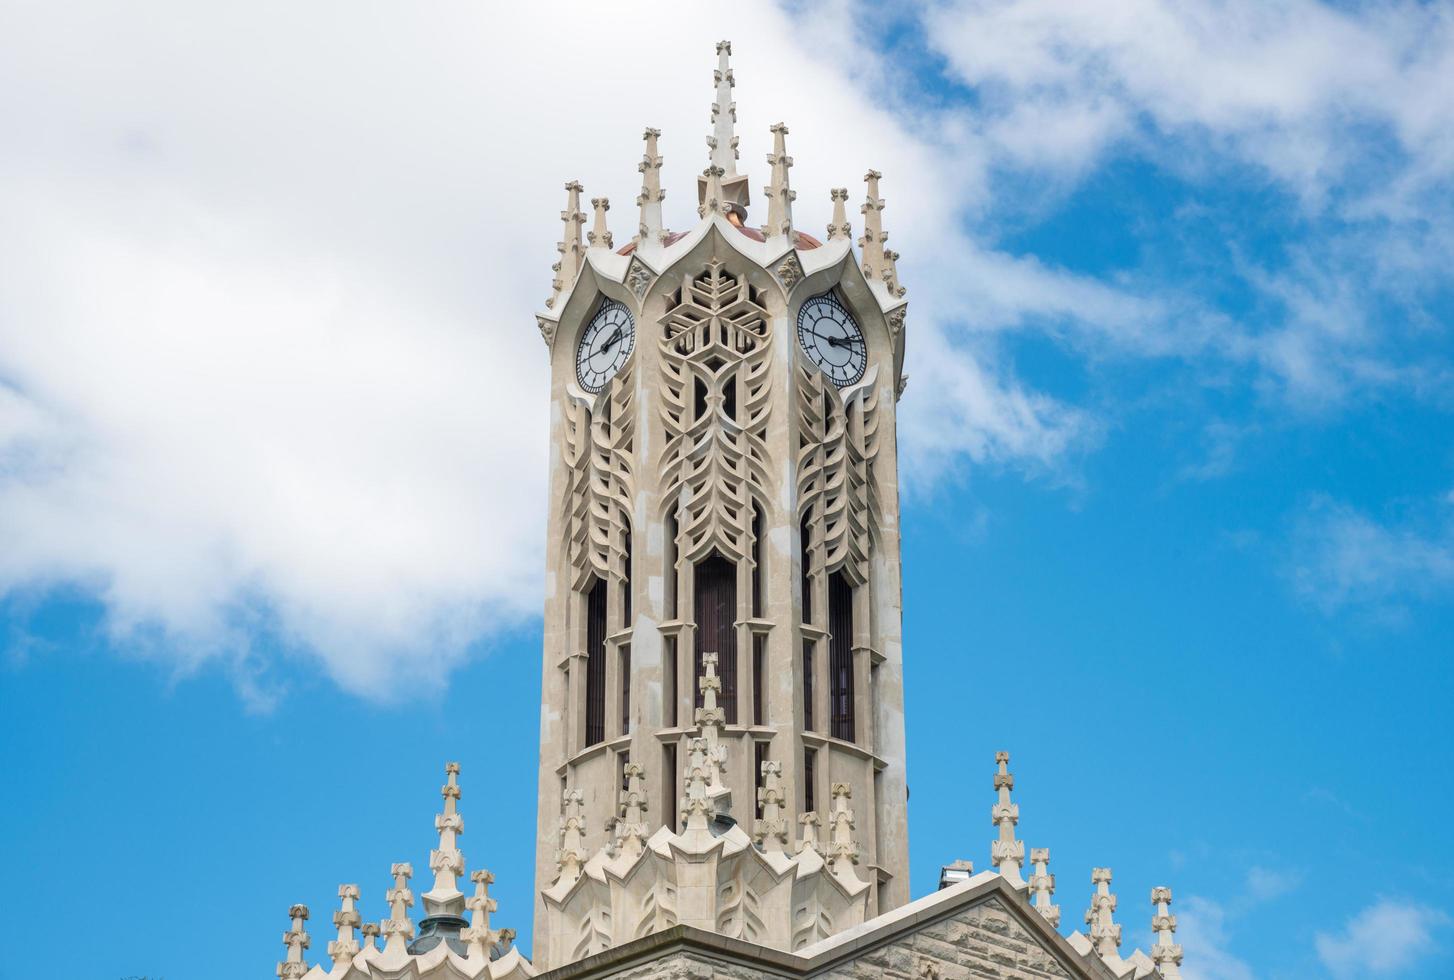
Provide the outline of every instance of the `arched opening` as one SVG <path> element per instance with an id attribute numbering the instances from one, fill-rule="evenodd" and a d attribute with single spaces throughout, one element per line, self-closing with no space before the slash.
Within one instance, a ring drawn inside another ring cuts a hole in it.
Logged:
<path id="1" fill-rule="evenodd" d="M 586 700 L 585 745 L 594 745 L 604 740 L 606 661 L 607 590 L 605 580 L 597 578 L 586 597 Z"/>
<path id="2" fill-rule="evenodd" d="M 728 724 L 737 723 L 737 666 L 735 621 L 737 608 L 737 572 L 735 564 L 716 554 L 696 566 L 694 575 L 695 589 L 695 679 L 703 676 L 702 657 L 705 652 L 715 652 L 718 656 L 718 671 L 722 687 L 720 701 Z M 695 695 L 697 705 L 701 706 L 701 692 L 699 685 Z"/>

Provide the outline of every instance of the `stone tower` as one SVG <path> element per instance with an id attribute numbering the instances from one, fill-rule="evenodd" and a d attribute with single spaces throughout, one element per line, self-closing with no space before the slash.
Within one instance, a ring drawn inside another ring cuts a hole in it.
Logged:
<path id="1" fill-rule="evenodd" d="M 865 885 L 859 915 L 872 916 L 908 901 L 896 401 L 903 387 L 905 295 L 885 241 L 878 173 L 869 171 L 856 252 L 846 214 L 848 191 L 832 189 L 833 219 L 823 241 L 795 229 L 786 126 L 773 125 L 764 217 L 749 225 L 749 177 L 739 171 L 729 44 L 719 44 L 707 167 L 698 180 L 694 224 L 674 232 L 664 227 L 657 130 L 646 130 L 637 233 L 618 247 L 607 225 L 608 201 L 597 197 L 586 215 L 578 182 L 569 183 L 553 292 L 538 320 L 551 359 L 550 470 L 537 851 L 536 965 L 551 966 L 550 887 L 563 894 L 595 854 L 613 860 L 624 840 L 684 830 L 696 759 L 712 771 L 699 781 L 711 799 L 711 833 L 752 833 L 757 851 L 791 854 L 795 847 L 826 852 L 816 829 L 832 830 L 845 858 L 852 828 L 854 873 Z"/>

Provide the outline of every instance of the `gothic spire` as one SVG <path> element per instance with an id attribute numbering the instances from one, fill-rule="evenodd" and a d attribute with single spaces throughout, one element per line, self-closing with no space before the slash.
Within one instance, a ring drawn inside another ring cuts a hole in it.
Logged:
<path id="1" fill-rule="evenodd" d="M 792 158 L 786 154 L 785 137 L 788 133 L 786 125 L 780 122 L 770 128 L 774 138 L 774 150 L 766 159 L 771 165 L 771 181 L 766 190 L 769 201 L 769 214 L 763 233 L 766 239 L 783 238 L 791 243 L 793 239 L 792 203 L 796 196 L 789 183 L 789 171 L 793 164 Z"/>
<path id="2" fill-rule="evenodd" d="M 1095 888 L 1090 906 L 1085 914 L 1085 922 L 1090 928 L 1090 939 L 1096 953 L 1104 959 L 1119 959 L 1118 949 L 1121 943 L 1121 927 L 1113 921 L 1117 903 L 1116 898 L 1108 889 L 1113 876 L 1110 868 L 1094 868 L 1092 875 L 1092 881 Z"/>
<path id="3" fill-rule="evenodd" d="M 590 200 L 594 210 L 594 222 L 592 230 L 588 236 L 589 245 L 593 249 L 603 249 L 608 250 L 613 247 L 613 238 L 607 226 L 606 213 L 610 207 L 608 198 L 600 197 Z"/>
<path id="4" fill-rule="evenodd" d="M 701 198 L 698 210 L 699 217 L 704 218 L 713 213 L 729 214 L 731 207 L 730 203 L 725 199 L 722 179 L 724 171 L 720 166 L 713 164 L 707 167 L 699 181 L 701 188 Z"/>
<path id="5" fill-rule="evenodd" d="M 408 910 L 414 903 L 414 896 L 408 885 L 413 872 L 411 863 L 404 862 L 392 864 L 391 871 L 395 886 L 387 891 L 386 898 L 390 908 L 390 917 L 379 924 L 385 939 L 384 952 L 402 955 L 406 950 L 408 941 L 413 937 L 414 929 Z"/>
<path id="6" fill-rule="evenodd" d="M 1055 879 L 1053 874 L 1048 872 L 1050 853 L 1049 848 L 1031 848 L 1030 853 L 1030 860 L 1034 870 L 1030 883 L 1033 905 L 1042 917 L 1054 928 L 1059 928 L 1060 918 L 1060 908 L 1051 901 L 1055 888 Z"/>
<path id="7" fill-rule="evenodd" d="M 584 844 L 585 818 L 583 814 L 583 795 L 579 789 L 565 790 L 562 801 L 562 816 L 560 822 L 560 846 L 557 851 L 558 880 L 574 881 L 579 876 L 586 857 Z"/>
<path id="8" fill-rule="evenodd" d="M 796 853 L 801 854 L 805 851 L 821 852 L 818 833 L 818 828 L 820 821 L 819 815 L 814 811 L 807 811 L 800 815 L 799 822 L 801 826 L 800 838 L 796 846 Z"/>
<path id="9" fill-rule="evenodd" d="M 277 963 L 276 974 L 280 980 L 300 980 L 309 970 L 302 953 L 310 946 L 310 937 L 304 929 L 304 924 L 310 915 L 307 906 L 302 904 L 296 904 L 290 907 L 291 928 L 283 934 L 283 942 L 288 950 L 285 961 Z"/>
<path id="10" fill-rule="evenodd" d="M 546 302 L 547 308 L 552 308 L 561 294 L 572 286 L 584 262 L 584 253 L 581 235 L 585 217 L 580 208 L 580 196 L 583 186 L 577 181 L 571 181 L 564 184 L 568 195 L 566 209 L 560 213 L 563 224 L 563 237 L 556 247 L 561 256 L 552 268 L 556 275 L 552 284 L 552 294 Z"/>
<path id="11" fill-rule="evenodd" d="M 644 779 L 644 769 L 640 764 L 627 762 L 623 767 L 625 783 L 620 806 L 620 820 L 617 826 L 622 848 L 631 858 L 643 852 L 648 834 L 647 815 L 647 801 Z"/>
<path id="12" fill-rule="evenodd" d="M 830 862 L 833 873 L 841 877 L 856 878 L 853 867 L 858 861 L 860 850 L 858 842 L 853 838 L 854 816 L 848 805 L 851 795 L 851 786 L 847 783 L 832 783 L 831 792 L 834 806 L 830 816 L 831 824 L 830 828 L 831 836 L 829 847 Z"/>
<path id="13" fill-rule="evenodd" d="M 337 930 L 337 938 L 329 943 L 327 950 L 329 956 L 334 962 L 335 968 L 340 970 L 360 952 L 360 946 L 354 936 L 354 929 L 360 925 L 360 915 L 356 908 L 356 903 L 360 896 L 359 886 L 355 884 L 341 884 L 337 890 L 341 908 L 333 913 L 333 923 Z"/>
<path id="14" fill-rule="evenodd" d="M 879 196 L 879 181 L 883 175 L 872 169 L 865 174 L 866 199 L 860 210 L 864 218 L 864 232 L 858 242 L 861 252 L 864 277 L 871 281 L 882 276 L 884 261 L 884 234 L 882 228 L 882 211 L 885 203 Z"/>
<path id="15" fill-rule="evenodd" d="M 1019 815 L 1018 805 L 1011 802 L 1011 791 L 1014 784 L 1013 776 L 1008 770 L 1009 752 L 999 751 L 995 753 L 998 770 L 994 777 L 994 786 L 998 794 L 998 800 L 992 808 L 992 822 L 998 829 L 998 837 L 992 844 L 992 863 L 1006 880 L 1015 886 L 1023 884 L 1021 873 L 1025 852 L 1024 843 L 1015 838 L 1015 828 Z"/>
<path id="16" fill-rule="evenodd" d="M 1168 911 L 1172 898 L 1171 890 L 1163 885 L 1152 889 L 1151 901 L 1156 910 L 1151 923 L 1156 937 L 1150 955 L 1160 975 L 1167 980 L 1178 980 L 1183 956 L 1182 946 L 1174 942 L 1174 935 L 1177 927 L 1176 916 Z"/>
<path id="17" fill-rule="evenodd" d="M 718 67 L 714 72 L 715 96 L 711 116 L 713 131 L 708 140 L 712 166 L 720 167 L 727 180 L 737 177 L 738 138 L 735 134 L 736 108 L 732 92 L 735 82 L 729 62 L 731 51 L 731 41 L 724 40 L 717 43 Z"/>
<path id="18" fill-rule="evenodd" d="M 827 228 L 829 241 L 849 238 L 851 234 L 851 227 L 846 216 L 846 204 L 848 193 L 847 188 L 835 188 L 830 191 L 833 207 L 832 219 Z"/>
<path id="19" fill-rule="evenodd" d="M 658 152 L 657 143 L 661 131 L 647 127 L 643 136 L 646 145 L 642 161 L 637 167 L 642 176 L 642 189 L 637 201 L 640 211 L 638 234 L 635 240 L 638 249 L 655 247 L 664 243 L 662 204 L 665 194 L 661 187 L 660 174 L 662 159 Z"/>
<path id="20" fill-rule="evenodd" d="M 702 730 L 702 734 L 707 746 L 707 759 L 709 771 L 709 794 L 714 793 L 723 787 L 721 776 L 725 768 L 726 747 L 721 744 L 721 730 L 725 723 L 725 710 L 718 705 L 718 698 L 722 689 L 721 679 L 717 673 L 718 657 L 717 652 L 705 652 L 702 657 L 703 674 L 699 680 L 699 687 L 702 697 L 702 707 L 695 709 L 694 721 Z"/>
<path id="21" fill-rule="evenodd" d="M 430 852 L 430 869 L 436 874 L 433 888 L 422 896 L 427 916 L 444 915 L 458 916 L 462 913 L 464 896 L 457 887 L 457 877 L 464 873 L 464 858 L 457 846 L 457 836 L 463 833 L 463 820 L 457 808 L 461 793 L 457 780 L 460 769 L 459 762 L 447 762 L 445 768 L 447 781 L 440 791 L 444 802 L 443 813 L 435 815 L 435 827 L 439 835 L 439 847 Z"/>
<path id="22" fill-rule="evenodd" d="M 757 843 L 767 852 L 781 852 L 786 849 L 788 841 L 786 820 L 783 815 L 785 800 L 780 781 L 782 766 L 780 761 L 764 760 L 761 765 L 762 784 L 757 791 L 757 800 L 763 815 L 754 823 L 754 836 Z"/>
<path id="23" fill-rule="evenodd" d="M 685 794 L 680 806 L 681 815 L 685 830 L 707 831 L 712 808 L 708 793 L 709 786 L 716 767 L 710 758 L 709 746 L 706 739 L 698 737 L 689 740 L 687 771 L 684 778 Z"/>
<path id="24" fill-rule="evenodd" d="M 470 926 L 461 932 L 461 939 L 468 944 L 468 957 L 488 958 L 491 950 L 501 937 L 501 932 L 490 927 L 490 915 L 498 908 L 496 900 L 488 896 L 487 887 L 494 882 L 494 875 L 487 870 L 481 869 L 472 873 L 470 877 L 476 886 L 474 894 L 465 902 L 471 914 Z"/>

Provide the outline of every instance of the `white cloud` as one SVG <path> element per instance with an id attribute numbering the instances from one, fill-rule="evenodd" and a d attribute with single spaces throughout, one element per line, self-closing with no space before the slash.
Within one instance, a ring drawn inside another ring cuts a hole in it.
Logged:
<path id="1" fill-rule="evenodd" d="M 253 675 L 273 645 L 314 657 L 345 688 L 384 697 L 403 674 L 412 686 L 438 684 L 479 639 L 537 611 L 542 576 L 546 365 L 532 316 L 547 293 L 564 179 L 580 177 L 591 195 L 610 195 L 618 239 L 630 234 L 643 125 L 662 128 L 669 220 L 692 221 L 694 176 L 704 163 L 714 41 L 733 35 L 743 166 L 764 181 L 769 124 L 789 120 L 800 227 L 819 228 L 829 219 L 828 187 L 857 185 L 870 164 L 885 172 L 889 223 L 912 280 L 918 256 L 962 252 L 953 201 L 939 198 L 958 164 L 910 133 L 865 92 L 876 58 L 843 35 L 826 51 L 805 43 L 785 13 L 765 3 L 689 18 L 670 8 L 594 4 L 486 6 L 461 1 L 419 10 L 385 3 L 131 4 L 11 5 L 0 43 L 0 594 L 77 584 L 102 600 L 115 643 L 187 667 L 219 661 L 266 700 Z M 1078 431 L 1077 413 L 1031 391 L 945 335 L 925 302 L 915 308 L 913 365 L 935 356 L 914 396 L 926 453 L 970 453 L 977 459 L 1051 460 Z M 923 423 L 943 406 L 954 424 L 952 436 Z"/>
<path id="2" fill-rule="evenodd" d="M 1208 899 L 1193 896 L 1180 902 L 1177 910 L 1178 928 L 1176 936 L 1184 951 L 1183 977 L 1187 980 L 1252 980 L 1254 973 L 1247 963 L 1234 955 L 1228 949 L 1230 941 L 1226 924 L 1227 914 L 1220 904 Z"/>
<path id="3" fill-rule="evenodd" d="M 1435 950 L 1435 933 L 1449 926 L 1450 917 L 1439 909 L 1403 899 L 1381 898 L 1353 916 L 1339 933 L 1319 932 L 1315 938 L 1316 953 L 1323 964 L 1335 977 L 1390 976 L 1413 966 Z"/>
<path id="4" fill-rule="evenodd" d="M 1443 528 L 1434 530 L 1385 525 L 1346 505 L 1320 497 L 1304 513 L 1294 532 L 1291 577 L 1297 591 L 1328 614 L 1352 605 L 1378 605 L 1406 597 L 1424 597 L 1454 588 L 1454 522 L 1448 513 L 1433 522 Z"/>

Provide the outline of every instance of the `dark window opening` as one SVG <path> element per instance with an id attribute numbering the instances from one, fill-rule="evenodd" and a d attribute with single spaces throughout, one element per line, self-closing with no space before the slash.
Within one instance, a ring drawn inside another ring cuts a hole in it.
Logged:
<path id="1" fill-rule="evenodd" d="M 707 386 L 701 378 L 694 378 L 694 419 L 698 420 L 705 416 L 707 409 Z"/>
<path id="2" fill-rule="evenodd" d="M 804 806 L 805 812 L 811 812 L 816 810 L 815 789 L 815 773 L 816 749 L 806 748 L 804 754 Z"/>
<path id="3" fill-rule="evenodd" d="M 760 741 L 754 743 L 754 755 L 753 774 L 754 784 L 758 792 L 754 792 L 754 798 L 757 802 L 755 812 L 758 817 L 762 815 L 760 792 L 763 786 L 763 764 L 767 759 L 768 743 Z"/>
<path id="4" fill-rule="evenodd" d="M 765 725 L 765 684 L 764 675 L 766 667 L 765 660 L 765 636 L 758 634 L 753 636 L 752 662 L 751 666 L 752 674 L 751 680 L 753 725 Z"/>
<path id="5" fill-rule="evenodd" d="M 676 727 L 678 723 L 678 706 L 679 702 L 678 681 L 678 664 L 677 641 L 675 637 L 669 637 L 666 642 L 664 669 L 665 675 L 663 687 L 664 705 L 664 716 L 667 727 Z"/>
<path id="6" fill-rule="evenodd" d="M 629 645 L 624 645 L 620 649 L 619 658 L 621 718 L 620 730 L 621 734 L 627 734 L 631 731 L 630 712 L 631 682 L 631 649 Z"/>
<path id="7" fill-rule="evenodd" d="M 585 745 L 594 745 L 604 740 L 606 640 L 606 584 L 604 580 L 596 579 L 587 597 L 587 640 Z"/>
<path id="8" fill-rule="evenodd" d="M 722 686 L 720 701 L 728 724 L 737 724 L 737 667 L 735 625 L 737 598 L 736 565 L 716 554 L 695 567 L 695 608 L 696 638 L 693 679 L 703 676 L 702 659 L 704 653 L 715 652 L 718 656 L 718 673 Z M 701 690 L 694 680 L 696 706 L 701 706 Z"/>
<path id="9" fill-rule="evenodd" d="M 622 584 L 622 594 L 623 626 L 630 628 L 633 610 L 632 605 L 633 597 L 632 593 L 633 571 L 632 529 L 628 522 L 623 531 L 623 554 L 624 580 Z"/>
<path id="10" fill-rule="evenodd" d="M 755 500 L 752 505 L 752 523 L 751 527 L 752 543 L 751 547 L 752 563 L 751 581 L 752 593 L 752 615 L 759 618 L 762 614 L 763 600 L 763 566 L 764 550 L 763 546 L 764 522 L 763 513 L 759 504 Z"/>
<path id="11" fill-rule="evenodd" d="M 676 554 L 679 525 L 677 513 L 674 509 L 669 516 L 667 522 L 664 562 L 664 568 L 666 595 L 666 615 L 670 620 L 677 617 L 678 591 L 678 582 L 676 562 Z"/>
<path id="12" fill-rule="evenodd" d="M 814 645 L 812 640 L 804 640 L 802 657 L 804 730 L 811 730 L 815 729 L 814 718 Z"/>
<path id="13" fill-rule="evenodd" d="M 831 733 L 833 737 L 849 741 L 855 739 L 854 690 L 853 622 L 853 590 L 840 571 L 829 577 L 829 627 L 830 631 L 829 656 L 831 717 Z"/>
<path id="14" fill-rule="evenodd" d="M 809 517 L 805 513 L 800 524 L 801 593 L 802 623 L 807 624 L 812 622 L 811 555 L 811 543 Z"/>
<path id="15" fill-rule="evenodd" d="M 736 420 L 737 416 L 736 410 L 737 402 L 737 378 L 729 378 L 724 385 L 724 412 L 729 419 Z"/>
<path id="16" fill-rule="evenodd" d="M 678 812 L 677 784 L 679 780 L 677 769 L 677 747 L 675 743 L 668 743 L 663 748 L 663 762 L 662 797 L 664 805 L 662 816 L 663 824 L 676 829 L 680 827 Z"/>

